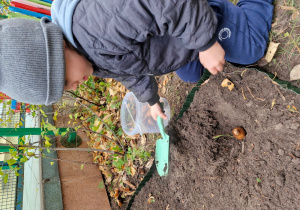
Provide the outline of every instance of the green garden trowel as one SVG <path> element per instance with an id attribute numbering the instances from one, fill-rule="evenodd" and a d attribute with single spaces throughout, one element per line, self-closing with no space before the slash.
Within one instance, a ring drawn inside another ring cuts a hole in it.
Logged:
<path id="1" fill-rule="evenodd" d="M 166 133 L 164 129 L 163 120 L 162 118 L 158 116 L 157 118 L 157 122 L 162 138 L 157 140 L 156 143 L 155 161 L 157 170 L 159 175 L 162 176 L 166 176 L 168 175 L 169 163 L 169 137 Z"/>

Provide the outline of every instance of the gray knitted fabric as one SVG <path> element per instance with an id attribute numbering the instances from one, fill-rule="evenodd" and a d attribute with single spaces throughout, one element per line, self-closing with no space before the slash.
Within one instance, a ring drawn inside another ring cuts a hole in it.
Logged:
<path id="1" fill-rule="evenodd" d="M 63 37 L 62 32 L 59 27 L 54 24 L 47 18 L 42 18 L 40 22 L 34 20 L 13 18 L 0 21 L 0 91 L 6 94 L 12 98 L 19 101 L 32 104 L 40 104 L 49 105 L 57 101 L 62 97 L 65 77 L 65 60 L 63 48 Z"/>

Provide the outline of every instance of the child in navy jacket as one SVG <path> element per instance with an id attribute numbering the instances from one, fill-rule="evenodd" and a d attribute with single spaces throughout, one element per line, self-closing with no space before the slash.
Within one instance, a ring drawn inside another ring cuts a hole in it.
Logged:
<path id="1" fill-rule="evenodd" d="M 271 25 L 273 11 L 272 0 L 240 0 L 236 6 L 226 0 L 150 0 L 128 0 L 124 1 L 114 0 L 55 0 L 52 6 L 52 14 L 53 22 L 59 25 L 70 42 L 93 64 L 93 75 L 105 78 L 109 77 L 118 80 L 134 93 L 141 102 L 147 102 L 151 105 L 152 115 L 155 119 L 159 115 L 164 118 L 166 117 L 161 110 L 158 102 L 157 85 L 154 77 L 174 71 L 185 82 L 195 82 L 199 80 L 205 68 L 213 74 L 222 71 L 225 60 L 240 64 L 252 64 L 264 55 Z"/>
<path id="2" fill-rule="evenodd" d="M 91 75 L 106 78 L 113 78 L 119 81 L 135 94 L 139 101 L 150 103 L 153 118 L 160 116 L 165 119 L 164 115 L 159 104 L 158 87 L 154 77 L 175 71 L 182 80 L 188 82 L 195 82 L 199 80 L 205 68 L 213 74 L 222 71 L 225 61 L 241 64 L 250 64 L 255 62 L 263 56 L 266 49 L 273 11 L 272 0 L 240 0 L 236 6 L 226 0 L 108 0 L 55 0 L 52 5 L 51 13 L 54 25 L 44 18 L 39 23 L 21 20 L 9 20 L 1 22 L 0 32 L 10 45 L 1 44 L 1 50 L 6 53 L 0 59 L 1 75 L 0 90 L 16 99 L 27 103 L 40 104 L 49 104 L 55 102 L 61 97 L 63 90 L 74 89 Z M 25 67 L 22 78 L 35 79 L 41 83 L 37 86 L 28 86 L 17 89 L 9 88 L 11 84 L 20 84 L 17 79 L 12 83 L 13 74 L 8 76 L 7 72 L 13 72 L 21 66 Z M 18 48 L 20 59 L 16 60 L 11 56 L 6 56 L 9 52 L 14 53 Z M 62 41 L 59 28 L 62 29 L 64 35 L 68 41 Z M 22 30 L 21 34 L 13 32 L 17 30 Z M 21 50 L 26 46 L 21 43 L 27 43 L 26 50 Z M 29 56 L 28 50 L 33 53 Z"/>

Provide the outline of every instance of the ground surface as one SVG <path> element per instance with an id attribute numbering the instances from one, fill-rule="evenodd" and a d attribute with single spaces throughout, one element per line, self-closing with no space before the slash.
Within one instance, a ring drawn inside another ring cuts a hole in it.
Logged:
<path id="1" fill-rule="evenodd" d="M 300 153 L 299 148 L 300 122 L 299 113 L 289 110 L 287 106 L 300 107 L 300 98 L 290 91 L 282 90 L 262 73 L 252 70 L 247 70 L 240 76 L 244 69 L 239 69 L 230 65 L 225 70 L 226 74 L 213 77 L 197 92 L 190 108 L 177 123 L 173 121 L 167 130 L 171 138 L 170 153 L 170 172 L 168 178 L 160 178 L 156 172 L 136 198 L 132 209 L 166 209 L 169 205 L 169 209 L 298 209 L 300 202 Z M 231 130 L 237 126 L 243 126 L 247 133 L 246 138 L 241 141 L 227 135 L 232 135 Z M 235 88 L 231 91 L 219 85 L 226 77 L 235 84 Z M 148 204 L 149 194 L 154 198 L 155 202 Z M 243 88 L 246 100 L 243 96 L 241 89 Z M 275 98 L 275 105 L 271 106 Z M 214 139 L 213 137 L 224 135 Z"/>
<path id="2" fill-rule="evenodd" d="M 171 140 L 170 147 L 170 167 L 169 176 L 161 179 L 156 172 L 151 179 L 136 197 L 132 209 L 237 209 L 299 209 L 300 203 L 300 156 L 299 152 L 300 118 L 300 97 L 293 92 L 284 90 L 265 75 L 255 70 L 246 70 L 227 64 L 223 74 L 216 76 L 211 76 L 208 82 L 196 93 L 193 103 L 181 119 L 175 122 L 177 116 L 187 95 L 195 84 L 186 84 L 180 81 L 176 75 L 168 75 L 170 80 L 161 94 L 169 101 L 173 117 L 167 130 Z M 275 2 L 274 18 L 272 30 L 270 34 L 270 42 L 280 43 L 272 62 L 268 63 L 263 59 L 254 65 L 269 72 L 275 74 L 278 79 L 290 81 L 290 72 L 294 66 L 300 64 L 300 24 L 299 7 L 300 2 L 279 0 Z M 245 128 L 247 133 L 246 138 L 241 141 L 231 137 L 231 130 L 238 125 Z M 234 83 L 235 87 L 232 91 L 220 86 L 222 82 L 226 77 Z M 300 87 L 299 81 L 291 81 L 294 86 Z M 118 208 L 112 205 L 113 210 Z M 127 207 L 125 202 L 123 208 Z"/>

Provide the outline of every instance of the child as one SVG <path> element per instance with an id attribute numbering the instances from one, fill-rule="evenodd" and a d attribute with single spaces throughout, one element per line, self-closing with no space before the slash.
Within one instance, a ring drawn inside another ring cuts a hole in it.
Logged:
<path id="1" fill-rule="evenodd" d="M 184 0 L 159 0 L 155 1 L 137 0 L 128 0 L 124 1 L 114 0 L 107 1 L 103 0 L 54 0 L 52 7 L 52 20 L 61 27 L 66 37 L 76 49 L 69 48 L 68 43 L 64 44 L 63 52 L 56 53 L 56 49 L 46 48 L 45 58 L 40 58 L 47 63 L 47 70 L 39 68 L 23 73 L 30 74 L 39 71 L 39 77 L 43 73 L 48 76 L 45 80 L 47 91 L 43 90 L 37 96 L 45 94 L 54 99 L 60 98 L 62 93 L 61 83 L 55 88 L 61 90 L 61 94 L 54 95 L 48 91 L 54 86 L 58 75 L 63 78 L 64 67 L 56 76 L 56 69 L 52 71 L 57 61 L 50 59 L 54 56 L 60 55 L 63 60 L 65 55 L 65 82 L 64 89 L 74 89 L 91 74 L 105 78 L 113 78 L 122 83 L 137 96 L 140 101 L 147 102 L 151 105 L 151 112 L 155 120 L 157 116 L 165 117 L 158 102 L 157 85 L 154 77 L 175 71 L 182 80 L 189 82 L 195 82 L 200 79 L 204 65 L 213 75 L 222 70 L 225 59 L 231 62 L 242 64 L 252 64 L 262 57 L 265 51 L 272 19 L 272 0 L 241 0 L 236 7 L 226 0 Z M 41 103 L 28 95 L 21 95 L 17 98 L 19 92 L 13 96 L 14 91 L 3 91 L 0 83 L 0 90 L 14 98 L 29 103 Z M 22 91 L 32 91 L 33 87 L 25 87 Z M 57 45 L 62 44 L 60 40 L 56 40 Z M 47 100 L 47 104 L 54 102 Z M 47 22 L 44 18 L 42 21 Z"/>
<path id="2" fill-rule="evenodd" d="M 195 82 L 199 80 L 203 72 L 203 66 L 209 70 L 212 74 L 216 74 L 223 69 L 225 59 L 233 63 L 246 64 L 252 64 L 262 57 L 265 51 L 272 19 L 273 9 L 273 0 L 241 0 L 236 6 L 226 0 L 127 0 L 123 1 L 117 0 L 55 0 L 52 5 L 51 12 L 53 22 L 60 26 L 68 40 L 93 64 L 95 77 L 113 78 L 119 81 L 135 94 L 139 101 L 149 103 L 154 120 L 158 115 L 165 119 L 166 117 L 163 113 L 158 102 L 157 85 L 154 76 L 162 75 L 174 71 L 185 82 Z M 224 60 L 225 51 L 226 55 Z"/>

